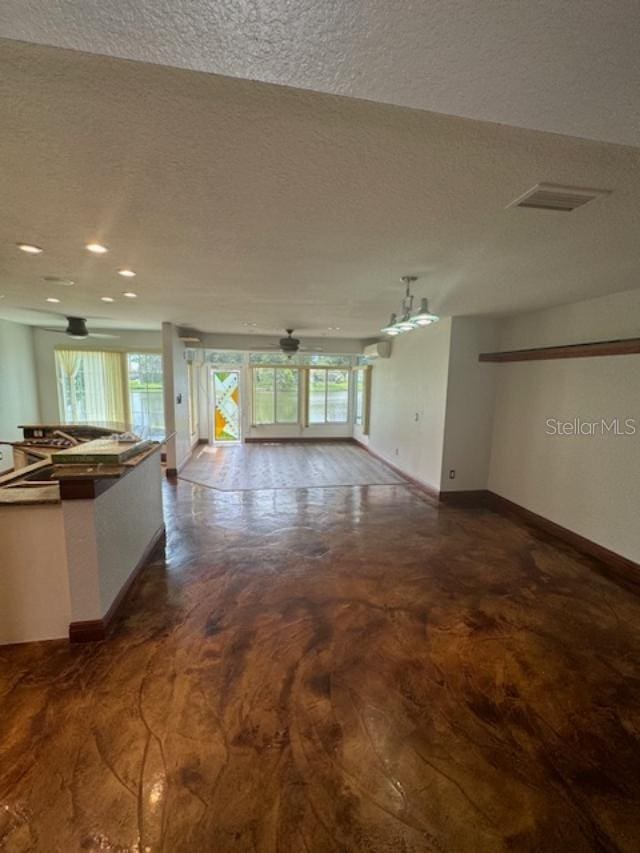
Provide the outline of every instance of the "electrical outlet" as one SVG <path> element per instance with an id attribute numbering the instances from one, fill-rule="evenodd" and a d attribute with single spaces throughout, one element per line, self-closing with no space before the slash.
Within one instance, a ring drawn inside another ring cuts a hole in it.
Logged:
<path id="1" fill-rule="evenodd" d="M 450 469 L 449 474 L 449 478 L 450 480 L 454 480 L 456 475 L 456 471 L 454 469 Z"/>

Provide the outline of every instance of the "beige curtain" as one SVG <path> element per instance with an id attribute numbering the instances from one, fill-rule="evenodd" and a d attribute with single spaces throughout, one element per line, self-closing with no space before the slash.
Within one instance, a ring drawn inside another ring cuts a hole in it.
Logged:
<path id="1" fill-rule="evenodd" d="M 94 423 L 120 426 L 126 423 L 126 403 L 123 373 L 123 353 L 109 351 L 90 351 L 56 350 L 56 357 L 59 371 L 69 377 L 70 401 L 74 420 Z M 76 396 L 76 385 L 79 391 Z"/>
<path id="2" fill-rule="evenodd" d="M 78 421 L 78 410 L 75 380 L 80 364 L 80 352 L 73 350 L 56 350 L 55 354 L 57 371 L 59 398 L 59 408 L 63 415 L 62 421 L 67 422 L 67 401 L 71 410 L 71 422 Z"/>

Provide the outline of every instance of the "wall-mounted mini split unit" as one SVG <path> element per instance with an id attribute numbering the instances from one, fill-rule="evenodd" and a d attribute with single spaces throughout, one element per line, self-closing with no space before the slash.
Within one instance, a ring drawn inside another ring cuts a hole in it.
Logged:
<path id="1" fill-rule="evenodd" d="M 583 206 L 598 197 L 611 194 L 611 190 L 564 186 L 547 183 L 539 183 L 507 205 L 507 208 L 519 207 L 562 212 L 571 212 L 577 208 Z"/>
<path id="2" fill-rule="evenodd" d="M 389 358 L 391 354 L 391 340 L 384 340 L 369 345 L 364 348 L 363 354 L 368 358 Z"/>

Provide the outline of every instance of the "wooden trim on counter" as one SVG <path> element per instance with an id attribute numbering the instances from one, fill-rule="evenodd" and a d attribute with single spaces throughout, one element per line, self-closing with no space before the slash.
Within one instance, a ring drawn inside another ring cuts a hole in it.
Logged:
<path id="1" fill-rule="evenodd" d="M 76 500 L 95 499 L 122 478 L 118 477 L 101 477 L 103 478 L 71 479 L 63 479 L 59 481 L 60 500 Z"/>
<path id="2" fill-rule="evenodd" d="M 498 352 L 480 353 L 478 358 L 479 362 L 491 362 L 496 363 L 562 359 L 596 357 L 636 354 L 640 354 L 640 338 L 585 343 Z"/>
<path id="3" fill-rule="evenodd" d="M 69 626 L 69 641 L 74 643 L 102 641 L 106 639 L 118 616 L 119 612 L 127 597 L 132 590 L 142 570 L 151 559 L 155 551 L 164 547 L 166 535 L 165 525 L 163 524 L 152 537 L 143 554 L 135 566 L 106 613 L 101 619 L 72 622 Z"/>
<path id="4" fill-rule="evenodd" d="M 69 628 L 69 641 L 72 643 L 94 642 L 106 639 L 106 628 L 103 620 L 87 620 L 70 623 Z"/>

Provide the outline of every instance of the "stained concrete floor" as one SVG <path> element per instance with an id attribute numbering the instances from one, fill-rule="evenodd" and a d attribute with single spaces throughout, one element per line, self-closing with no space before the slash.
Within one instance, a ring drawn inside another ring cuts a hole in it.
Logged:
<path id="1" fill-rule="evenodd" d="M 490 511 L 442 507 L 406 485 L 221 492 L 182 482 L 166 486 L 167 548 L 144 572 L 110 641 L 71 649 L 65 641 L 0 648 L 0 848 L 9 852 L 132 851 L 373 853 L 537 851 L 639 851 L 640 841 L 640 600 L 599 573 L 591 560 Z"/>

